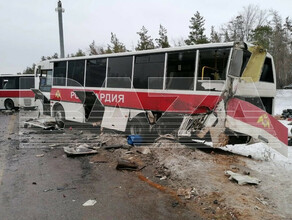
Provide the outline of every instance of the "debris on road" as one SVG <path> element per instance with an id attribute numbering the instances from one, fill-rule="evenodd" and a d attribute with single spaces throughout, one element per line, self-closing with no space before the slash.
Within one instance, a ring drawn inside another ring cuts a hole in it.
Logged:
<path id="1" fill-rule="evenodd" d="M 45 155 L 43 154 L 40 154 L 36 155 L 36 157 L 43 157 Z"/>
<path id="2" fill-rule="evenodd" d="M 14 109 L 12 110 L 2 110 L 1 112 L 6 115 L 11 115 L 16 112 L 15 111 Z"/>
<path id="3" fill-rule="evenodd" d="M 165 134 L 167 135 L 161 135 L 157 138 L 156 138 L 154 142 L 158 142 L 160 140 L 166 139 L 167 140 L 176 141 L 176 139 L 173 135 L 169 134 Z"/>
<path id="4" fill-rule="evenodd" d="M 166 180 L 167 178 L 167 176 L 164 176 L 159 179 L 161 180 Z"/>
<path id="5" fill-rule="evenodd" d="M 56 129 L 56 124 L 55 119 L 51 118 L 45 118 L 41 119 L 28 119 L 28 120 L 24 122 L 24 127 L 26 128 L 30 126 L 31 127 L 39 127 L 44 129 L 45 130 L 52 130 Z"/>
<path id="6" fill-rule="evenodd" d="M 119 158 L 118 161 L 118 163 L 116 167 L 117 170 L 129 170 L 133 171 L 138 170 L 138 164 L 134 161 L 129 158 L 128 159 L 124 158 Z"/>
<path id="7" fill-rule="evenodd" d="M 99 154 L 97 154 L 93 156 L 90 160 L 91 163 L 108 163 L 108 159 L 103 155 Z"/>
<path id="8" fill-rule="evenodd" d="M 143 138 L 139 135 L 129 135 L 127 138 L 127 140 L 128 144 L 133 146 L 136 145 L 141 145 L 142 141 L 143 143 Z"/>
<path id="9" fill-rule="evenodd" d="M 144 148 L 139 148 L 136 150 L 139 154 L 140 153 L 144 155 L 147 155 L 151 153 L 151 151 L 148 147 L 142 147 Z"/>
<path id="10" fill-rule="evenodd" d="M 177 195 L 180 196 L 184 196 L 185 199 L 189 199 L 193 196 L 197 196 L 198 194 L 197 190 L 194 188 L 190 187 L 188 188 L 179 188 L 177 191 Z"/>
<path id="11" fill-rule="evenodd" d="M 43 192 L 47 192 L 55 190 L 51 188 L 43 190 Z"/>
<path id="12" fill-rule="evenodd" d="M 236 173 L 233 172 L 228 170 L 229 171 L 225 171 L 225 174 L 230 176 L 229 179 L 232 180 L 232 179 L 236 180 L 239 185 L 250 184 L 254 184 L 258 185 L 261 181 L 258 179 L 254 177 L 251 177 L 247 175 L 244 175 Z"/>
<path id="13" fill-rule="evenodd" d="M 65 147 L 63 148 L 65 153 L 68 155 L 66 156 L 70 156 L 83 155 L 94 154 L 98 153 L 97 150 L 91 148 L 86 144 L 82 144 L 76 147 Z"/>
<path id="14" fill-rule="evenodd" d="M 116 145 L 103 146 L 102 148 L 106 150 L 117 149 L 123 148 L 124 149 L 128 149 L 131 147 L 126 145 L 120 144 L 118 144 Z"/>
<path id="15" fill-rule="evenodd" d="M 92 206 L 96 204 L 97 201 L 95 200 L 90 200 L 86 201 L 83 205 L 84 207 L 88 206 Z"/>

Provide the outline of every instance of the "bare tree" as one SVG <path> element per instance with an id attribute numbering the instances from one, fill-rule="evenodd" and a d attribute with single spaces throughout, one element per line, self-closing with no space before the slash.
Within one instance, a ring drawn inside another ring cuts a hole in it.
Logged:
<path id="1" fill-rule="evenodd" d="M 256 5 L 251 4 L 246 7 L 244 7 L 242 11 L 238 13 L 238 15 L 226 24 L 224 26 L 222 29 L 223 34 L 221 35 L 226 35 L 227 31 L 228 35 L 232 41 L 240 40 L 249 41 L 251 40 L 252 31 L 256 28 L 267 24 L 269 15 L 266 10 L 262 10 Z"/>

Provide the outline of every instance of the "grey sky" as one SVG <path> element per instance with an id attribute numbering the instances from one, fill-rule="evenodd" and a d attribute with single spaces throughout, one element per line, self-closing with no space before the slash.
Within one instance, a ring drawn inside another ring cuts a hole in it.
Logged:
<path id="1" fill-rule="evenodd" d="M 189 20 L 197 10 L 204 16 L 206 28 L 208 34 L 212 24 L 218 30 L 221 25 L 227 22 L 246 6 L 253 4 L 257 5 L 262 9 L 273 9 L 278 11 L 280 15 L 284 18 L 288 16 L 292 17 L 292 0 L 247 0 L 243 1 L 237 0 L 207 0 L 203 1 L 187 0 L 150 0 L 146 1 L 138 0 L 61 0 L 66 11 L 63 15 L 65 46 L 65 54 L 75 53 L 79 48 L 85 51 L 87 51 L 89 45 L 94 39 L 97 45 L 106 46 L 110 39 L 110 32 L 115 33 L 120 41 L 126 44 L 126 47 L 131 50 L 137 45 L 138 37 L 136 32 L 140 30 L 143 24 L 149 31 L 149 34 L 155 39 L 158 34 L 159 24 L 161 24 L 167 29 L 171 45 L 173 40 L 187 37 L 189 30 Z M 57 13 L 55 11 L 57 4 L 57 0 L 18 0 L 10 1 L 0 0 L 0 22 L 1 26 L 0 39 L 0 73 L 11 73 L 22 72 L 26 67 L 38 62 L 41 56 L 53 55 L 56 51 L 59 55 L 59 43 Z"/>

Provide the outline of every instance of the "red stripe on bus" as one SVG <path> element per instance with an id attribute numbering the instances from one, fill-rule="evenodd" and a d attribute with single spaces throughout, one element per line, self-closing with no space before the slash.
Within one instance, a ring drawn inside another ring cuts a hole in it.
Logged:
<path id="1" fill-rule="evenodd" d="M 192 114 L 206 113 L 206 112 L 215 107 L 219 99 L 219 96 L 213 95 L 184 94 L 170 93 L 138 92 L 140 91 L 116 91 L 94 90 L 97 95 L 104 106 L 118 106 L 124 108 L 137 109 L 157 111 L 166 112 L 174 112 Z M 69 102 L 82 103 L 73 91 L 79 90 L 77 89 L 52 88 L 51 93 L 51 100 L 56 101 L 64 101 Z M 78 89 L 81 91 L 86 91 L 84 90 Z"/>
<path id="2" fill-rule="evenodd" d="M 286 127 L 272 116 L 263 110 L 248 102 L 234 98 L 228 102 L 227 113 L 230 116 L 236 119 L 256 127 L 263 129 L 269 133 L 270 134 L 277 138 L 282 142 L 287 145 L 288 143 L 288 132 Z"/>
<path id="3" fill-rule="evenodd" d="M 4 97 L 17 98 L 32 98 L 34 97 L 34 93 L 30 90 L 22 90 L 24 91 L 20 90 L 0 90 L 0 97 Z"/>

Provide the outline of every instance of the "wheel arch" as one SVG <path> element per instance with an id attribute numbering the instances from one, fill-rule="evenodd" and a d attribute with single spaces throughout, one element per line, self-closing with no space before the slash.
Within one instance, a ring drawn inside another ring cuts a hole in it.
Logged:
<path id="1" fill-rule="evenodd" d="M 66 113 L 64 107 L 60 102 L 56 102 L 53 106 L 52 108 L 53 112 L 52 110 L 52 116 L 55 116 L 56 110 L 59 106 L 60 107 L 63 108 L 65 117 L 66 120 Z"/>
<path id="2" fill-rule="evenodd" d="M 8 101 L 9 102 L 12 102 L 13 106 L 13 108 L 16 108 L 15 103 L 11 98 L 6 98 L 4 101 L 4 106 L 7 110 L 6 106 Z"/>

